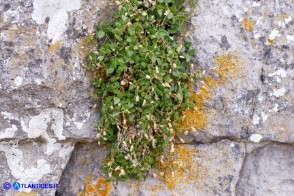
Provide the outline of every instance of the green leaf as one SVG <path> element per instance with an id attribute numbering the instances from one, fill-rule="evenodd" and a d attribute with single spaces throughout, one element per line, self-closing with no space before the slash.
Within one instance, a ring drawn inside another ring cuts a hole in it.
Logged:
<path id="1" fill-rule="evenodd" d="M 106 74 L 108 75 L 114 72 L 114 68 L 111 67 L 106 70 Z"/>
<path id="2" fill-rule="evenodd" d="M 177 97 L 181 102 L 183 99 L 183 95 L 180 91 L 178 94 L 177 92 Z"/>
<path id="3" fill-rule="evenodd" d="M 98 31 L 97 36 L 99 39 L 103 38 L 105 36 L 105 32 L 103 30 L 99 30 L 101 31 Z"/>
<path id="4" fill-rule="evenodd" d="M 188 54 L 192 56 L 195 55 L 196 51 L 196 49 L 192 48 L 194 49 L 189 50 L 188 53 Z"/>
<path id="5" fill-rule="evenodd" d="M 126 21 L 128 18 L 124 15 L 121 16 L 121 17 L 123 21 Z"/>
<path id="6" fill-rule="evenodd" d="M 157 11 L 158 15 L 161 16 L 162 16 L 162 10 L 160 9 L 158 10 Z"/>
<path id="7" fill-rule="evenodd" d="M 114 97 L 114 104 L 118 104 L 120 101 L 121 100 L 117 97 Z"/>
<path id="8" fill-rule="evenodd" d="M 191 56 L 187 54 L 185 56 L 187 62 L 190 62 L 191 58 Z"/>
<path id="9" fill-rule="evenodd" d="M 120 10 L 114 13 L 114 18 L 105 24 L 101 24 L 96 29 L 96 40 L 88 39 L 87 43 L 96 45 L 95 49 L 86 58 L 89 70 L 93 76 L 91 84 L 94 88 L 93 97 L 101 100 L 100 109 L 100 118 L 97 124 L 100 134 L 99 142 L 107 147 L 109 151 L 107 159 L 112 161 L 103 165 L 102 170 L 104 174 L 112 174 L 112 179 L 118 178 L 122 180 L 135 177 L 143 180 L 145 175 L 151 167 L 156 167 L 157 158 L 162 155 L 171 141 L 168 139 L 175 136 L 170 126 L 176 131 L 183 110 L 187 107 L 192 107 L 196 105 L 188 100 L 190 96 L 188 87 L 192 85 L 192 76 L 187 69 L 195 52 L 191 42 L 186 42 L 184 36 L 185 28 L 184 23 L 188 18 L 185 11 L 185 6 L 191 3 L 184 0 L 158 0 L 147 8 L 138 0 L 132 1 L 121 1 Z M 131 159 L 128 154 L 134 154 L 139 165 L 132 164 L 134 155 Z M 154 138 L 156 142 L 155 147 L 150 138 Z M 144 137 L 134 137 L 134 133 L 142 136 Z M 125 172 L 122 176 L 120 171 L 122 168 Z"/>
<path id="10" fill-rule="evenodd" d="M 171 12 L 170 12 L 167 17 L 168 19 L 172 19 L 174 16 L 175 15 Z"/>
<path id="11" fill-rule="evenodd" d="M 184 45 L 186 48 L 190 48 L 192 44 L 192 43 L 188 41 L 187 42 L 186 41 Z"/>

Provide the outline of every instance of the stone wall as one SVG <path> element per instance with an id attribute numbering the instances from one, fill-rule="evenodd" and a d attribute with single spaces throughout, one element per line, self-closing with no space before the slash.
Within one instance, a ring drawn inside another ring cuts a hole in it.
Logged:
<path id="1" fill-rule="evenodd" d="M 18 195 L 22 192 L 28 195 L 74 195 L 88 193 L 119 195 L 268 195 L 294 195 L 294 62 L 294 0 L 199 0 L 186 37 L 191 40 L 198 53 L 193 63 L 206 74 L 207 78 L 203 81 L 199 80 L 195 95 L 201 104 L 196 116 L 187 116 L 187 123 L 192 127 L 190 132 L 181 135 L 184 141 L 178 145 L 179 152 L 186 152 L 188 156 L 182 156 L 184 166 L 174 172 L 170 179 L 164 180 L 157 171 L 147 176 L 143 182 L 115 182 L 110 185 L 101 178 L 102 174 L 99 169 L 106 154 L 106 150 L 97 145 L 94 125 L 99 116 L 93 100 L 86 94 L 91 91 L 89 84 L 89 78 L 83 67 L 84 58 L 94 45 L 88 43 L 87 37 L 95 31 L 95 24 L 110 19 L 115 9 L 108 0 L 0 0 L 0 166 L 0 195 Z M 36 189 L 4 190 L 2 186 L 6 181 L 12 183 L 16 181 L 23 183 L 59 183 L 59 189 Z"/>

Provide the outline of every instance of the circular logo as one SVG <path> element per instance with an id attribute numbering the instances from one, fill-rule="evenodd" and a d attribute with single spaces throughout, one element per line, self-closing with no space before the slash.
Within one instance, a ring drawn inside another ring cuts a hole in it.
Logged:
<path id="1" fill-rule="evenodd" d="M 9 190 L 11 188 L 11 184 L 9 182 L 5 182 L 3 186 L 3 187 L 5 190 Z"/>
<path id="2" fill-rule="evenodd" d="M 15 182 L 13 183 L 13 187 L 15 190 L 19 190 L 20 188 L 20 183 L 19 182 Z"/>

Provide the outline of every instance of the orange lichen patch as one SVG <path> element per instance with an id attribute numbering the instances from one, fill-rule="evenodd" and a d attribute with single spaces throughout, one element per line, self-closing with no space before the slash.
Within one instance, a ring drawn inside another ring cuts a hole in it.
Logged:
<path id="1" fill-rule="evenodd" d="M 185 184 L 189 183 L 194 180 L 199 179 L 200 175 L 199 176 L 197 171 L 201 171 L 203 172 L 205 169 L 201 164 L 193 161 L 193 158 L 197 152 L 198 151 L 190 147 L 182 145 L 175 145 L 175 151 L 168 156 L 162 160 L 160 162 L 158 167 L 160 171 L 159 175 L 161 179 L 167 186 L 170 190 L 174 189 L 177 184 Z"/>
<path id="2" fill-rule="evenodd" d="M 274 40 L 270 39 L 267 39 L 267 42 L 270 44 L 274 44 L 275 43 Z"/>
<path id="3" fill-rule="evenodd" d="M 89 193 L 94 193 L 95 191 L 95 187 L 93 185 L 89 184 L 87 185 L 86 186 L 86 192 Z"/>
<path id="4" fill-rule="evenodd" d="M 204 128 L 207 122 L 207 115 L 210 111 L 204 106 L 205 100 L 211 99 L 213 90 L 220 85 L 225 83 L 227 79 L 231 78 L 237 74 L 239 70 L 240 61 L 238 53 L 230 53 L 215 57 L 215 71 L 219 78 L 215 79 L 212 77 L 206 77 L 204 81 L 204 85 L 200 89 L 200 93 L 195 93 L 191 85 L 189 89 L 191 95 L 190 99 L 195 105 L 195 109 L 187 109 L 182 112 L 182 115 L 186 117 L 181 121 L 177 133 L 180 133 L 185 130 L 198 129 Z M 175 149 L 173 153 L 168 154 L 164 159 L 159 162 L 159 176 L 161 176 L 162 181 L 166 184 L 169 189 L 174 189 L 176 184 L 183 184 L 188 183 L 194 180 L 198 180 L 204 177 L 207 172 L 205 168 L 198 162 L 192 159 L 198 152 L 194 149 L 186 146 L 180 145 L 175 145 Z"/>
<path id="5" fill-rule="evenodd" d="M 191 129 L 192 127 L 198 129 L 200 129 L 204 127 L 206 123 L 204 101 L 209 98 L 209 95 L 207 89 L 204 87 L 201 88 L 201 93 L 198 94 L 194 92 L 192 86 L 190 86 L 189 89 L 190 95 L 191 93 L 190 101 L 194 103 L 196 107 L 194 108 L 186 108 L 183 112 L 184 119 L 180 122 L 180 125 L 178 129 L 177 128 L 177 133 L 181 133 L 183 131 Z"/>
<path id="6" fill-rule="evenodd" d="M 28 193 L 22 192 L 18 192 L 17 191 L 16 196 L 35 196 L 35 193 L 34 192 Z"/>
<path id="7" fill-rule="evenodd" d="M 51 55 L 56 53 L 56 52 L 61 44 L 61 43 L 60 39 L 59 41 L 57 41 L 49 47 L 49 52 Z"/>
<path id="8" fill-rule="evenodd" d="M 200 89 L 200 93 L 196 93 L 190 85 L 189 90 L 191 96 L 190 101 L 194 103 L 196 107 L 192 109 L 193 108 L 187 108 L 182 112 L 182 116 L 185 118 L 179 123 L 180 125 L 176 133 L 180 133 L 187 130 L 196 129 L 200 129 L 204 128 L 207 122 L 206 116 L 208 112 L 204 106 L 205 101 L 211 98 L 211 91 L 221 84 L 225 83 L 225 81 L 229 78 L 234 76 L 238 73 L 240 62 L 238 53 L 230 53 L 219 56 L 215 58 L 215 63 L 216 65 L 215 70 L 220 79 L 215 79 L 211 77 L 207 77 L 204 81 L 204 85 Z"/>
<path id="9" fill-rule="evenodd" d="M 105 178 L 103 177 L 99 177 L 97 180 L 95 187 L 96 185 L 96 196 L 108 196 L 110 192 L 111 188 L 111 183 L 107 182 Z"/>
<path id="10" fill-rule="evenodd" d="M 244 29 L 249 30 L 247 31 L 252 31 L 254 29 L 254 25 L 252 23 L 249 18 L 244 18 L 243 23 Z"/>
<path id="11" fill-rule="evenodd" d="M 103 177 L 99 177 L 94 185 L 93 183 L 92 185 L 92 176 L 87 176 L 85 180 L 85 192 L 80 192 L 76 195 L 79 196 L 108 196 L 110 193 L 111 187 L 111 183 L 107 182 L 105 178 Z"/>

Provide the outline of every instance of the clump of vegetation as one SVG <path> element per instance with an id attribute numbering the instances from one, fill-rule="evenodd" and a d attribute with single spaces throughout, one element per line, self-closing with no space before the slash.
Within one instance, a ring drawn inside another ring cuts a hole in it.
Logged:
<path id="1" fill-rule="evenodd" d="M 181 119 L 181 111 L 185 108 L 195 106 L 189 99 L 189 93 L 188 88 L 193 80 L 190 70 L 193 66 L 190 62 L 196 50 L 190 49 L 191 43 L 183 40 L 183 27 L 188 18 L 185 4 L 189 3 L 184 0 L 124 0 L 126 1 L 115 1 L 119 8 L 113 19 L 108 23 L 97 26 L 96 38 L 99 43 L 96 50 L 92 51 L 87 58 L 88 68 L 93 74 L 92 84 L 95 88 L 95 93 L 101 102 L 100 112 L 101 116 L 97 124 L 99 143 L 107 147 L 110 151 L 102 170 L 107 176 L 121 179 L 136 178 L 142 179 L 149 170 L 157 166 L 158 160 L 169 146 L 170 151 L 175 151 L 173 147 L 175 132 Z"/>

